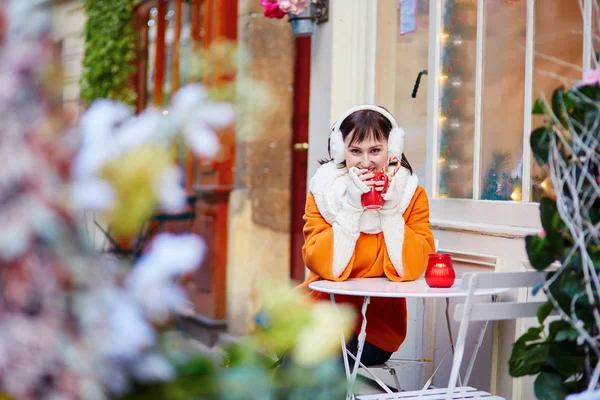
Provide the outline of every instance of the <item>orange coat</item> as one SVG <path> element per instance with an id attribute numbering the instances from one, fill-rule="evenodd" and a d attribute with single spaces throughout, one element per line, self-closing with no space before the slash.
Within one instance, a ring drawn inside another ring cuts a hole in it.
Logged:
<path id="1" fill-rule="evenodd" d="M 303 259 L 310 273 L 306 280 L 300 285 L 298 289 L 308 289 L 308 284 L 321 279 L 341 281 L 351 278 L 386 277 L 393 281 L 408 281 L 417 279 L 425 271 L 429 254 L 434 251 L 434 239 L 430 228 L 428 199 L 423 187 L 417 187 L 411 200 L 403 215 L 405 222 L 402 257 L 404 272 L 403 276 L 399 276 L 389 257 L 382 232 L 375 234 L 360 233 L 356 243 L 354 252 L 345 270 L 337 278 L 332 274 L 333 251 L 333 227 L 327 223 L 320 213 L 312 193 L 308 194 L 305 212 Z M 405 299 L 371 298 L 367 313 L 368 324 L 366 329 L 368 342 L 386 351 L 395 352 L 404 340 L 406 335 L 407 316 Z M 362 297 L 336 295 L 336 301 L 353 304 L 359 316 L 363 301 Z M 315 300 L 329 300 L 329 294 L 311 291 L 310 296 Z M 359 318 L 353 331 L 358 334 L 361 322 Z"/>

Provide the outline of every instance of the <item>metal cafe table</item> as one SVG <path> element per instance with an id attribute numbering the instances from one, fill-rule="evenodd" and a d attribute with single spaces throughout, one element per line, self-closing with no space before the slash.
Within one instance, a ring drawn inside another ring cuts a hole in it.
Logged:
<path id="1" fill-rule="evenodd" d="M 353 389 L 357 375 L 363 348 L 366 338 L 366 328 L 367 322 L 366 313 L 371 297 L 392 298 L 413 298 L 428 299 L 445 298 L 446 304 L 445 316 L 452 350 L 454 350 L 454 343 L 450 327 L 449 308 L 449 298 L 463 298 L 467 296 L 468 291 L 461 288 L 461 280 L 457 278 L 451 288 L 430 288 L 422 277 L 414 281 L 394 282 L 382 276 L 382 278 L 356 278 L 338 282 L 323 280 L 310 283 L 308 289 L 329 294 L 333 304 L 336 305 L 335 295 L 341 295 L 363 297 L 362 313 L 362 322 L 360 332 L 358 336 L 358 344 L 356 358 L 352 371 L 349 370 L 348 353 L 343 337 L 342 339 L 343 357 L 349 388 L 348 398 L 354 398 Z M 476 290 L 475 296 L 491 296 L 494 300 L 496 295 L 507 292 L 508 289 L 501 288 Z M 393 393 L 384 383 L 377 379 L 378 384 L 388 393 Z M 472 356 L 473 361 L 477 353 Z"/>

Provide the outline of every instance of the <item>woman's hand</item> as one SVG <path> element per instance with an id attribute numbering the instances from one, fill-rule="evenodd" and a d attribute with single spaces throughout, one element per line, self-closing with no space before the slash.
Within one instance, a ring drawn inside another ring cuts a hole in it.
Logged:
<path id="1" fill-rule="evenodd" d="M 385 180 L 374 181 L 375 174 L 371 172 L 367 169 L 356 169 L 356 174 L 362 182 L 370 188 L 375 185 L 375 191 L 384 191 Z"/>
<path id="2" fill-rule="evenodd" d="M 374 181 L 372 179 L 376 176 L 367 169 L 362 169 L 354 168 L 354 172 L 362 182 L 363 182 L 369 187 L 374 185 Z"/>
<path id="3" fill-rule="evenodd" d="M 383 196 L 384 201 L 383 210 L 387 210 L 396 208 L 401 199 L 401 193 L 398 193 L 398 181 L 400 177 L 397 175 L 391 179 L 388 187 L 386 191 Z"/>
<path id="4" fill-rule="evenodd" d="M 383 180 L 379 181 L 372 181 L 375 187 L 375 190 L 378 191 L 383 192 L 385 188 L 385 181 Z M 385 192 L 384 193 L 385 195 Z"/>
<path id="5" fill-rule="evenodd" d="M 372 179 L 375 176 L 366 169 L 360 169 L 353 167 L 348 171 L 349 181 L 347 191 L 347 199 L 350 205 L 356 208 L 363 209 L 361 198 L 362 194 L 368 192 L 375 183 Z"/>

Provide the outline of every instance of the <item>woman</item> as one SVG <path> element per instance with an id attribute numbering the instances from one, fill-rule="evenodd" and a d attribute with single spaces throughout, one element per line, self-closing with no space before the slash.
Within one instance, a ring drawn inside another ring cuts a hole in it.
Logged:
<path id="1" fill-rule="evenodd" d="M 321 279 L 341 281 L 351 278 L 385 277 L 397 282 L 415 280 L 424 272 L 429 254 L 434 251 L 434 239 L 430 229 L 428 200 L 424 189 L 418 185 L 418 180 L 403 153 L 404 133 L 390 113 L 381 107 L 364 105 L 349 109 L 338 119 L 329 139 L 330 160 L 324 160 L 310 182 L 305 212 L 303 259 L 311 274 L 299 288 L 308 288 L 308 284 Z M 405 299 L 372 298 L 367 313 L 366 341 L 361 360 L 367 366 L 385 363 L 400 346 L 406 335 L 407 314 Z M 362 194 L 368 192 L 372 186 L 383 193 L 384 205 L 380 210 L 364 210 L 361 203 Z M 336 296 L 336 302 L 352 303 L 360 315 L 361 298 L 349 296 Z M 389 187 L 384 192 L 384 180 L 375 182 L 373 172 L 385 170 L 390 178 Z M 355 334 L 346 347 L 356 355 L 357 337 L 361 321 L 358 320 L 354 330 Z M 313 300 L 328 300 L 328 294 L 311 292 Z"/>

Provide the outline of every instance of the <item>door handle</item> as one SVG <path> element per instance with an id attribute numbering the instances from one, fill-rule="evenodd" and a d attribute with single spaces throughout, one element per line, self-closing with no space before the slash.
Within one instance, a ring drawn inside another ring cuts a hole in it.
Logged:
<path id="1" fill-rule="evenodd" d="M 293 149 L 296 151 L 307 151 L 309 147 L 308 143 L 306 142 L 298 142 L 300 143 L 296 143 L 293 145 Z"/>

